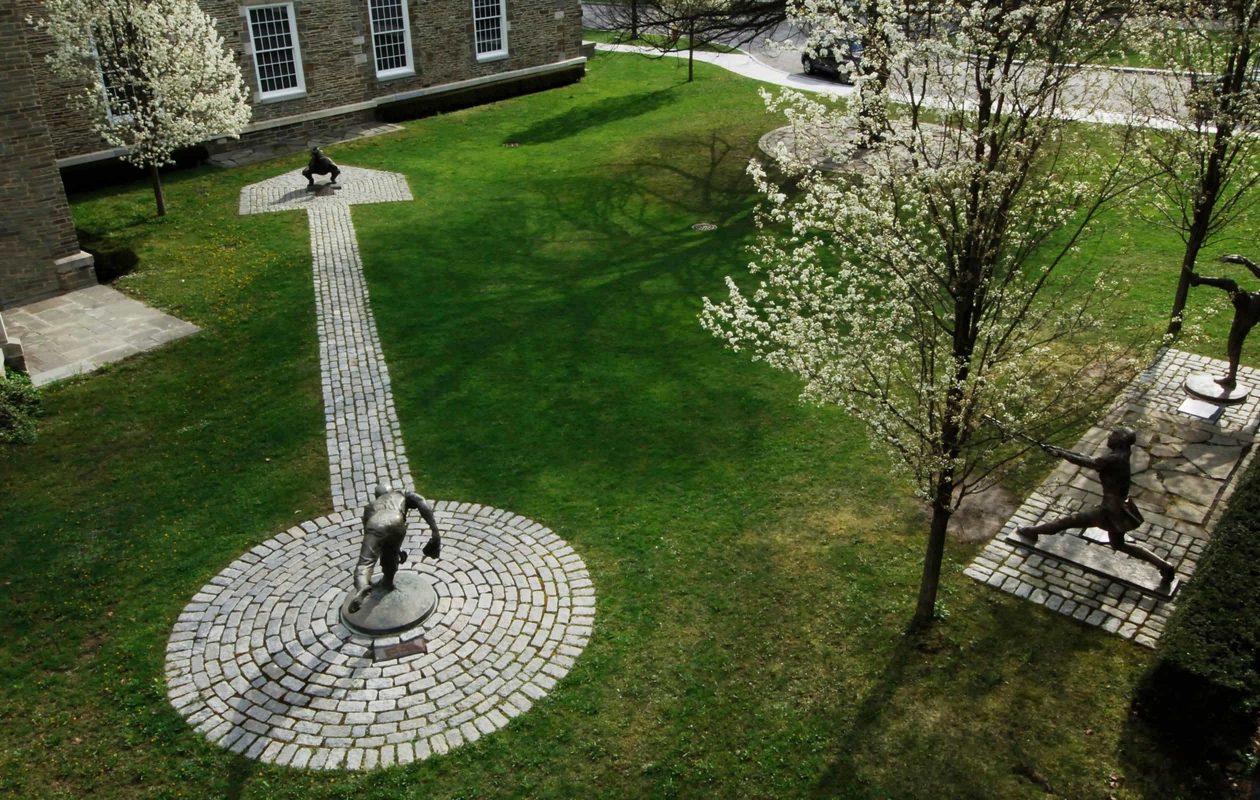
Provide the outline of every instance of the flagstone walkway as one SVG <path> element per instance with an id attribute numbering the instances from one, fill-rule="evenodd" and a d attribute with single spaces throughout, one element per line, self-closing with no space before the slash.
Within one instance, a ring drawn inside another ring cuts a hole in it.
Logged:
<path id="1" fill-rule="evenodd" d="M 1110 429 L 1123 424 L 1139 432 L 1132 458 L 1133 484 L 1131 495 L 1147 522 L 1126 536 L 1176 565 L 1179 580 L 1190 580 L 1225 503 L 1253 455 L 1260 419 L 1260 370 L 1240 368 L 1238 380 L 1255 388 L 1244 403 L 1224 407 L 1215 421 L 1191 415 L 1179 410 L 1188 396 L 1182 385 L 1191 373 L 1225 374 L 1227 363 L 1170 349 L 1165 351 L 1125 389 L 1103 418 L 1072 449 L 1092 455 L 1103 452 Z M 1041 542 L 1069 542 L 1075 558 L 1069 560 L 1025 547 L 1008 539 L 1016 527 L 1029 525 L 1098 504 L 1102 496 L 1094 471 L 1061 462 L 966 570 L 966 574 L 989 585 L 1149 647 L 1155 647 L 1177 600 L 1144 590 L 1080 565 L 1112 558 L 1127 559 L 1103 544 L 1078 536 L 1079 530 L 1041 538 Z M 1137 564 L 1154 578 L 1155 568 Z"/>
<path id="2" fill-rule="evenodd" d="M 166 665 L 168 695 L 175 708 L 212 742 L 249 757 L 298 768 L 369 769 L 421 760 L 493 732 L 543 698 L 572 667 L 593 633 L 595 591 L 581 557 L 543 525 L 507 511 L 469 503 L 438 501 L 432 504 L 444 539 L 441 560 L 421 562 L 418 547 L 402 569 L 427 572 L 439 596 L 437 609 L 419 629 L 376 639 L 351 632 L 338 616 L 361 542 L 360 511 L 378 481 L 409 489 L 412 485 L 386 365 L 374 321 L 350 211 L 352 204 L 409 201 L 412 196 L 402 175 L 343 166 L 340 191 L 308 192 L 298 170 L 243 189 L 241 214 L 305 210 L 309 216 L 334 512 L 281 533 L 247 552 L 207 583 L 181 613 L 168 643 Z M 422 638 L 428 651 L 394 658 L 388 648 Z M 425 536 L 413 524 L 411 540 Z"/>
<path id="3" fill-rule="evenodd" d="M 164 313 L 126 296 L 109 286 L 94 285 L 44 300 L 4 310 L 3 323 L 14 340 L 21 342 L 25 368 L 35 387 L 96 370 L 104 365 L 159 346 L 199 331 L 197 326 Z"/>

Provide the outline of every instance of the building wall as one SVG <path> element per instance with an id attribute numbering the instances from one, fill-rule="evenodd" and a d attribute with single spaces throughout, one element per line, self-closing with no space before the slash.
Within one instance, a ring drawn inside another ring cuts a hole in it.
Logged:
<path id="1" fill-rule="evenodd" d="M 26 41 L 31 32 L 21 8 L 11 3 L 0 5 L 0 93 L 0 154 L 5 168 L 0 171 L 0 195 L 6 199 L 0 220 L 0 244 L 5 254 L 0 260 L 0 309 L 94 283 L 90 257 L 81 253 L 57 165 L 49 128 Z"/>
<path id="2" fill-rule="evenodd" d="M 506 0 L 508 27 L 508 57 L 479 63 L 474 52 L 472 0 L 407 0 L 415 75 L 380 81 L 375 74 L 367 0 L 293 0 L 306 95 L 276 101 L 260 100 L 248 29 L 247 7 L 275 4 L 266 0 L 200 0 L 204 10 L 213 17 L 226 45 L 234 51 L 247 87 L 254 96 L 252 125 L 268 128 L 281 120 L 326 112 L 351 113 L 345 106 L 372 107 L 378 99 L 580 58 L 581 14 L 580 0 Z M 94 134 L 84 113 L 65 100 L 82 89 L 60 82 L 44 68 L 38 76 L 58 159 L 72 159 L 89 154 L 105 155 L 108 146 Z M 39 61 L 53 46 L 44 34 L 32 32 L 30 44 L 33 56 Z M 24 12 L 39 16 L 39 0 L 16 0 Z"/>

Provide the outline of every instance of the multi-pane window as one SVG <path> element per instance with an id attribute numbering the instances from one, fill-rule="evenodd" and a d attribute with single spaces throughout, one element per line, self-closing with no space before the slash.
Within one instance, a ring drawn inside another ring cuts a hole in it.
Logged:
<path id="1" fill-rule="evenodd" d="M 504 0 L 473 0 L 475 51 L 479 59 L 507 54 L 507 49 L 504 13 Z"/>
<path id="2" fill-rule="evenodd" d="M 107 121 L 111 124 L 132 122 L 131 110 L 132 98 L 127 89 L 129 83 L 123 64 L 119 62 L 107 51 L 102 53 L 97 44 L 97 39 L 100 33 L 94 28 L 89 34 L 89 43 L 91 52 L 101 79 L 101 89 Z"/>
<path id="3" fill-rule="evenodd" d="M 382 78 L 412 73 L 410 38 L 406 0 L 369 0 L 370 19 L 371 23 L 376 74 L 378 78 Z"/>
<path id="4" fill-rule="evenodd" d="M 248 19 L 260 96 L 266 100 L 305 92 L 300 51 L 294 27 L 293 7 L 291 3 L 279 5 L 248 7 Z"/>

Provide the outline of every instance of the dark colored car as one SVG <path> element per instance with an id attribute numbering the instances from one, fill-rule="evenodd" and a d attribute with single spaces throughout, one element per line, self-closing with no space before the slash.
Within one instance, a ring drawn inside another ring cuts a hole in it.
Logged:
<path id="1" fill-rule="evenodd" d="M 830 76 L 842 83 L 851 84 L 853 73 L 860 67 L 863 50 L 863 44 L 857 40 L 851 40 L 846 43 L 838 43 L 830 48 L 819 48 L 813 57 L 808 52 L 802 53 L 802 66 L 806 73 L 813 75 L 821 74 Z"/>

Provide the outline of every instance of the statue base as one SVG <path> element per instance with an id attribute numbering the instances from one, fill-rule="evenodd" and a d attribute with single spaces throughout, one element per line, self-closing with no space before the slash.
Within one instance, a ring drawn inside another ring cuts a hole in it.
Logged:
<path id="1" fill-rule="evenodd" d="M 1045 534 L 1033 539 L 1011 531 L 1004 537 L 1008 543 L 1075 565 L 1085 571 L 1163 599 L 1172 599 L 1181 587 L 1181 578 L 1175 577 L 1165 584 L 1155 566 L 1110 548 L 1106 532 L 1096 528 L 1089 528 L 1079 536 L 1068 533 Z"/>
<path id="2" fill-rule="evenodd" d="M 395 575 L 395 589 L 387 590 L 375 584 L 356 612 L 349 612 L 349 605 L 357 593 L 352 589 L 341 604 L 340 617 L 344 624 L 355 632 L 370 636 L 386 635 L 401 632 L 417 626 L 433 613 L 437 604 L 437 595 L 430 581 L 413 572 L 400 572 Z"/>
<path id="3" fill-rule="evenodd" d="M 1242 402 L 1249 396 L 1250 388 L 1238 382 L 1232 387 L 1225 387 L 1218 383 L 1214 377 L 1206 373 L 1195 373 L 1186 378 L 1184 385 L 1186 390 L 1193 395 L 1216 403 L 1231 404 Z"/>

